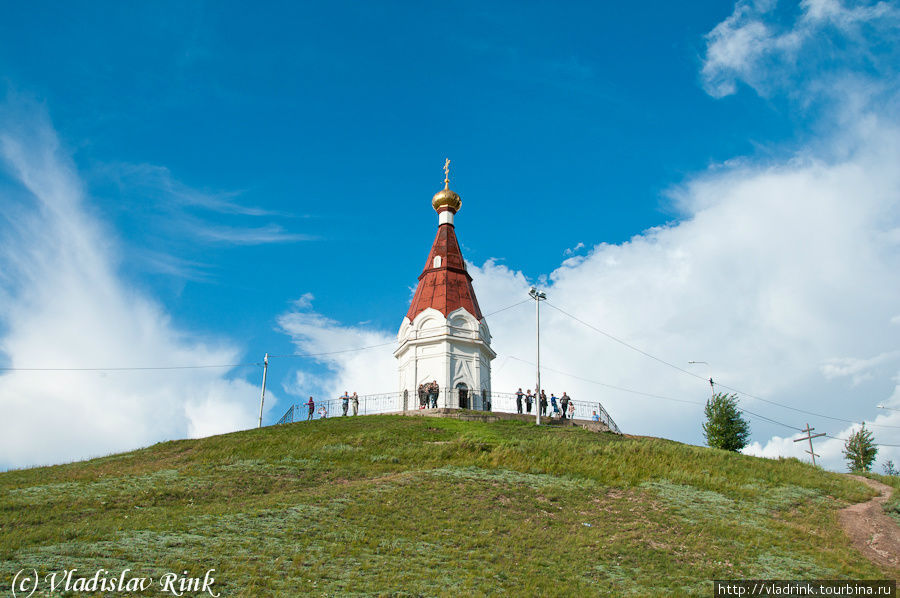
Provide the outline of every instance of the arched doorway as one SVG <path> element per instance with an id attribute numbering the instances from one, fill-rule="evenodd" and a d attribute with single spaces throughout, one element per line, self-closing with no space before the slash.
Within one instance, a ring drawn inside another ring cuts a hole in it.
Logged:
<path id="1" fill-rule="evenodd" d="M 468 386 L 464 383 L 459 383 L 455 386 L 458 392 L 458 402 L 459 408 L 464 409 L 468 409 L 469 405 Z"/>

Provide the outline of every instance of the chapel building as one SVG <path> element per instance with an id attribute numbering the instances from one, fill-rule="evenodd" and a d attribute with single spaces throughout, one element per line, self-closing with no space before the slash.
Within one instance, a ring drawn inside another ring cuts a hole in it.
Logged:
<path id="1" fill-rule="evenodd" d="M 433 405 L 439 408 L 489 409 L 491 386 L 490 364 L 497 354 L 490 348 L 491 334 L 480 308 L 456 236 L 454 218 L 462 204 L 458 194 L 449 189 L 449 159 L 445 166 L 444 188 L 433 196 L 432 205 L 438 215 L 438 229 L 409 309 L 399 329 L 397 347 L 394 352 L 399 368 L 399 385 L 404 410 L 419 408 L 422 403 L 421 386 L 437 382 L 439 391 Z M 428 407 L 432 407 L 432 398 L 427 396 Z"/>

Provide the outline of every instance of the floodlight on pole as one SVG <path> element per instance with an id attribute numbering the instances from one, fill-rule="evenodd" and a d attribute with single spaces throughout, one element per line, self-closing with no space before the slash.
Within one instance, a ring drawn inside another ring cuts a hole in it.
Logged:
<path id="1" fill-rule="evenodd" d="M 260 405 L 259 420 L 258 427 L 261 428 L 262 426 L 263 410 L 265 397 L 266 387 L 267 372 L 269 359 L 269 355 L 270 354 L 266 353 L 264 358 L 263 367 L 263 373 Z"/>
<path id="2" fill-rule="evenodd" d="M 711 375 L 708 380 L 711 388 L 711 396 L 714 397 L 715 395 L 715 384 L 713 379 Z M 709 363 L 705 361 L 694 361 L 692 360 L 687 363 L 692 365 L 697 364 L 702 364 L 707 365 L 711 372 L 711 368 Z"/>
<path id="3" fill-rule="evenodd" d="M 536 403 L 536 425 L 540 425 L 541 403 L 540 370 L 540 309 L 539 311 L 540 302 L 547 299 L 546 294 L 535 287 L 530 287 L 529 296 L 536 301 L 536 395 L 535 399 Z"/>

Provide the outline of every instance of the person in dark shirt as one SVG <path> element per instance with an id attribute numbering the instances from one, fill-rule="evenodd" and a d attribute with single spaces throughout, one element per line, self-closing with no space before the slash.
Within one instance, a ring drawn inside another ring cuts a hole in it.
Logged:
<path id="1" fill-rule="evenodd" d="M 437 403 L 439 392 L 439 385 L 435 379 L 430 386 L 430 392 L 431 408 L 437 408 Z"/>
<path id="2" fill-rule="evenodd" d="M 566 419 L 568 411 L 570 398 L 565 391 L 560 399 L 561 409 L 561 419 Z"/>
<path id="3" fill-rule="evenodd" d="M 516 393 L 515 392 L 516 398 L 516 405 L 518 415 L 523 413 L 522 405 L 524 393 L 520 387 Z"/>
<path id="4" fill-rule="evenodd" d="M 534 396 L 529 388 L 525 397 L 526 413 L 530 414 L 532 409 L 532 405 L 534 400 Z"/>
<path id="5" fill-rule="evenodd" d="M 307 421 L 312 420 L 314 415 L 315 407 L 315 403 L 312 396 L 310 396 L 308 401 L 306 404 L 308 407 L 308 416 Z"/>

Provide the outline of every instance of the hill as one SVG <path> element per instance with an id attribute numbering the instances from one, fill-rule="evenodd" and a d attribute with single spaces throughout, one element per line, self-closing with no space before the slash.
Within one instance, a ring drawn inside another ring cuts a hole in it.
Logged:
<path id="1" fill-rule="evenodd" d="M 196 440 L 165 442 L 140 450 L 77 463 L 0 473 L 0 589 L 23 567 L 43 574 L 76 566 L 80 576 L 102 570 L 157 577 L 168 571 L 199 576 L 214 567 L 215 591 L 222 596 L 315 595 L 460 595 L 504 593 L 511 595 L 710 595 L 712 578 L 882 578 L 894 575 L 871 564 L 851 547 L 836 518 L 841 507 L 870 498 L 875 493 L 861 483 L 793 460 L 766 460 L 654 438 L 625 437 L 573 428 L 540 427 L 517 421 L 486 423 L 421 417 L 367 416 L 277 426 Z"/>

